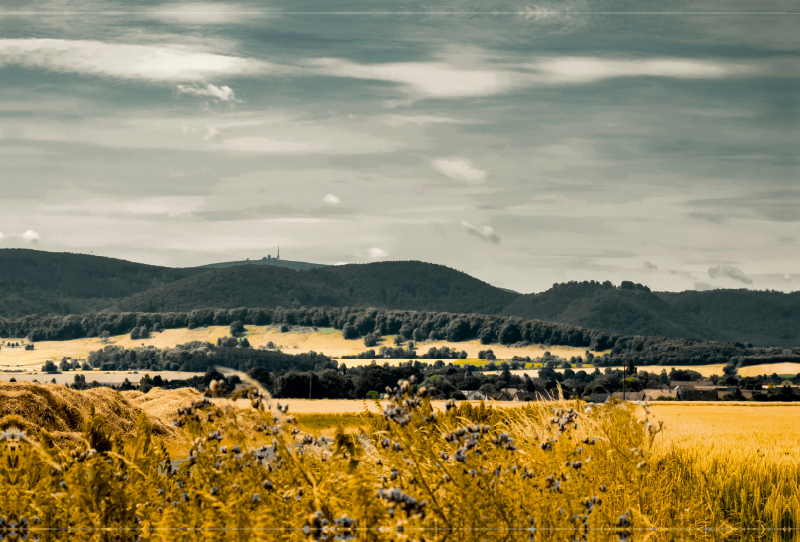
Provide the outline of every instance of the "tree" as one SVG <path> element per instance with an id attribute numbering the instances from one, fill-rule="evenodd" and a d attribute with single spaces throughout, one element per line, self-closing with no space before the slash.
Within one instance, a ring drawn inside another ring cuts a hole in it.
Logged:
<path id="1" fill-rule="evenodd" d="M 272 385 L 272 379 L 271 375 L 269 371 L 262 367 L 255 367 L 246 374 L 268 389 L 271 389 Z"/>
<path id="2" fill-rule="evenodd" d="M 402 335 L 398 334 L 394 336 L 394 344 L 398 346 L 403 344 L 404 340 L 404 338 Z"/>
<path id="3" fill-rule="evenodd" d="M 71 368 L 72 364 L 68 361 L 66 357 L 63 357 L 59 365 L 59 369 L 62 371 L 67 371 Z"/>
<path id="4" fill-rule="evenodd" d="M 245 332 L 247 332 L 242 321 L 240 320 L 236 320 L 230 324 L 229 329 L 232 336 L 236 336 Z"/>
<path id="5" fill-rule="evenodd" d="M 132 340 L 136 340 L 140 339 L 140 328 L 136 327 L 135 327 L 131 330 L 130 335 L 130 339 Z"/>
<path id="6" fill-rule="evenodd" d="M 54 364 L 52 360 L 47 360 L 43 366 L 42 367 L 42 372 L 51 373 L 57 373 L 58 369 L 56 365 Z"/>
<path id="7" fill-rule="evenodd" d="M 367 347 L 372 347 L 377 346 L 378 342 L 378 338 L 376 337 L 375 333 L 370 333 L 364 336 L 364 345 Z"/>
<path id="8" fill-rule="evenodd" d="M 358 331 L 354 326 L 350 324 L 346 324 L 342 329 L 342 334 L 344 339 L 348 340 L 355 339 L 359 337 Z"/>
<path id="9" fill-rule="evenodd" d="M 636 374 L 637 370 L 633 358 L 629 358 L 627 361 L 625 371 L 625 375 L 627 376 L 631 376 L 635 374 Z"/>
<path id="10" fill-rule="evenodd" d="M 247 338 L 245 337 L 239 341 L 239 347 L 246 348 L 250 348 L 251 346 Z"/>
<path id="11" fill-rule="evenodd" d="M 110 332 L 106 330 L 107 331 L 103 331 L 100 336 L 101 338 L 101 342 L 105 343 L 108 342 L 108 341 L 110 337 Z"/>

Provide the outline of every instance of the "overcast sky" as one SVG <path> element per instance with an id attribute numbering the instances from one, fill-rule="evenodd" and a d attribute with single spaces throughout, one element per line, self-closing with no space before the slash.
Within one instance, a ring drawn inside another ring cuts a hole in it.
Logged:
<path id="1" fill-rule="evenodd" d="M 422 3 L 334 1 L 208 3 L 79 1 L 36 2 L 3 0 L 0 12 L 0 245 L 111 256 L 160 265 L 185 266 L 274 255 L 280 243 L 282 258 L 328 264 L 412 259 L 445 264 L 499 286 L 532 293 L 567 280 L 634 280 L 659 290 L 707 289 L 713 287 L 800 290 L 799 52 L 798 16 L 775 13 L 798 10 L 793 2 L 537 2 L 451 2 L 439 13 Z"/>

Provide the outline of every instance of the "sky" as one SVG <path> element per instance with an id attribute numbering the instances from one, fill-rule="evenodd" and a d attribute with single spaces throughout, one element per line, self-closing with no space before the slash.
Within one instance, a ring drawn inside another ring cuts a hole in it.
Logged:
<path id="1" fill-rule="evenodd" d="M 632 280 L 659 290 L 730 288 L 800 290 L 800 61 L 797 2 L 673 1 L 448 2 L 439 6 L 410 1 L 380 3 L 360 1 L 152 2 L 3 0 L 0 17 L 0 246 L 92 254 L 178 267 L 275 255 L 279 244 L 283 259 L 329 264 L 418 259 L 453 267 L 494 285 L 528 293 L 571 280 Z"/>

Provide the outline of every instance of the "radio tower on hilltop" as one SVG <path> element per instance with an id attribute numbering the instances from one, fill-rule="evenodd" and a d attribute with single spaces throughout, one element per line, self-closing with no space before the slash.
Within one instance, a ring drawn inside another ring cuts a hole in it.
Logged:
<path id="1" fill-rule="evenodd" d="M 277 254 L 276 259 L 280 259 L 280 248 L 278 244 Z"/>

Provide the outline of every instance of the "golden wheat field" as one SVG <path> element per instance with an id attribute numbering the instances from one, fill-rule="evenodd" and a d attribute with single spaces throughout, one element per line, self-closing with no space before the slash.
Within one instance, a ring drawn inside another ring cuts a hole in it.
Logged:
<path id="1" fill-rule="evenodd" d="M 272 400 L 253 389 L 237 403 L 222 399 L 203 400 L 195 390 L 132 392 L 66 390 L 62 386 L 16 383 L 0 385 L 0 463 L 7 475 L 0 477 L 0 509 L 12 518 L 37 517 L 24 525 L 26 535 L 72 531 L 71 540 L 82 540 L 102 529 L 148 540 L 317 540 L 330 539 L 425 541 L 498 539 L 511 540 L 611 540 L 792 540 L 797 532 L 773 530 L 800 525 L 798 431 L 796 421 L 800 407 L 781 405 L 658 404 L 645 407 L 616 402 L 594 407 L 575 401 L 493 405 L 462 402 L 456 407 L 414 396 L 405 384 L 379 406 L 360 402 Z M 71 429 L 70 438 L 53 439 L 53 431 Z M 190 459 L 171 468 L 171 459 Z"/>

